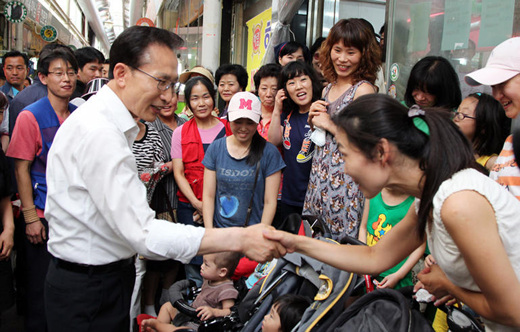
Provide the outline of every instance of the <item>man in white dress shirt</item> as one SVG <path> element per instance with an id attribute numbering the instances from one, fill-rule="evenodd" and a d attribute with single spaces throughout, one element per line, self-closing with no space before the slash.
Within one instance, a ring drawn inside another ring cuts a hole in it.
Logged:
<path id="1" fill-rule="evenodd" d="M 136 165 L 131 146 L 139 130 L 131 114 L 147 121 L 154 121 L 158 113 L 172 99 L 173 85 L 177 80 L 177 64 L 175 49 L 183 42 L 178 36 L 163 29 L 135 26 L 126 30 L 115 40 L 110 52 L 111 81 L 72 114 L 58 131 L 49 154 L 47 170 L 48 193 L 45 214 L 49 224 L 49 236 L 48 249 L 52 256 L 45 288 L 46 314 L 50 331 L 128 331 L 130 298 L 135 277 L 133 259 L 136 253 L 151 259 L 175 259 L 187 264 L 193 256 L 218 251 L 241 251 L 254 260 L 266 261 L 285 253 L 285 249 L 278 244 L 267 241 L 263 236 L 264 226 L 244 228 L 210 229 L 197 228 L 154 219 L 154 213 L 147 204 L 145 187 L 138 178 Z"/>

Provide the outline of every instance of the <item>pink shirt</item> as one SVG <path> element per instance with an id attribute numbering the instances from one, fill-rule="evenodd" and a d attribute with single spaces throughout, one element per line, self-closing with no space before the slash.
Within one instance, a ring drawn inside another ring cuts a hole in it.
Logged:
<path id="1" fill-rule="evenodd" d="M 38 154 L 41 153 L 42 147 L 42 140 L 39 126 L 33 114 L 29 111 L 25 110 L 18 115 L 9 146 L 6 155 L 9 157 L 29 161 L 33 161 Z M 42 210 L 37 209 L 38 217 L 45 218 Z M 60 125 L 65 121 L 58 116 L 58 118 Z"/>
<path id="2" fill-rule="evenodd" d="M 182 125 L 176 128 L 172 136 L 171 155 L 172 159 L 182 159 L 182 147 L 181 143 L 182 139 L 182 129 L 184 125 Z M 221 131 L 224 127 L 223 123 L 219 121 L 218 124 L 211 128 L 207 129 L 198 129 L 202 142 L 202 144 L 211 144 L 215 139 L 215 138 Z"/>

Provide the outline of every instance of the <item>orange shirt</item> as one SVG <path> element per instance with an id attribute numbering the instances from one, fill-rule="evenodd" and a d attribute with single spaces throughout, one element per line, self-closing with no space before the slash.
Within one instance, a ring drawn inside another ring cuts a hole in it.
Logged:
<path id="1" fill-rule="evenodd" d="M 490 173 L 490 177 L 510 191 L 516 198 L 520 200 L 520 170 L 515 159 L 513 148 L 513 138 L 511 134 L 506 140 L 503 149 L 498 157 L 494 166 Z"/>

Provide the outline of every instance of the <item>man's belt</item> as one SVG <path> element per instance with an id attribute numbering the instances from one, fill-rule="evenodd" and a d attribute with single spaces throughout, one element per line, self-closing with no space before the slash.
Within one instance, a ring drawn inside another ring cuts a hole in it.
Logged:
<path id="1" fill-rule="evenodd" d="M 70 262 L 57 258 L 53 257 L 54 261 L 58 267 L 72 272 L 86 274 L 100 274 L 121 271 L 121 269 L 130 265 L 133 265 L 135 260 L 134 255 L 132 257 L 118 261 L 102 265 L 90 265 Z"/>

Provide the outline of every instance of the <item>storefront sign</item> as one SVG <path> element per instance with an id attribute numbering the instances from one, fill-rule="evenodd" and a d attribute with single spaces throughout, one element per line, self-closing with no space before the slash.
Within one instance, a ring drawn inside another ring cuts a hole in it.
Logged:
<path id="1" fill-rule="evenodd" d="M 152 20 L 148 18 L 144 17 L 142 18 L 140 18 L 136 23 L 137 26 L 142 26 L 155 27 L 155 26 Z"/>
<path id="2" fill-rule="evenodd" d="M 260 66 L 271 36 L 271 25 L 272 9 L 270 8 L 257 15 L 246 23 L 248 30 L 247 59 L 247 69 L 250 79 L 246 91 L 250 91 L 254 85 L 253 78 Z"/>
<path id="3" fill-rule="evenodd" d="M 390 68 L 390 78 L 392 82 L 394 82 L 398 80 L 400 73 L 399 65 L 397 63 L 393 63 Z"/>
<path id="4" fill-rule="evenodd" d="M 58 33 L 56 29 L 52 26 L 50 25 L 48 25 L 41 28 L 40 34 L 43 39 L 48 42 L 53 42 L 57 39 L 58 35 Z"/>
<path id="5" fill-rule="evenodd" d="M 4 15 L 6 16 L 7 20 L 13 23 L 19 23 L 24 21 L 27 15 L 27 10 L 26 6 L 22 3 L 18 1 L 12 1 L 8 3 L 7 3 L 4 8 Z"/>
<path id="6" fill-rule="evenodd" d="M 52 15 L 37 1 L 39 0 L 25 0 L 25 3 L 28 8 L 28 18 L 33 20 L 37 23 L 43 26 L 52 24 L 51 23 Z"/>

